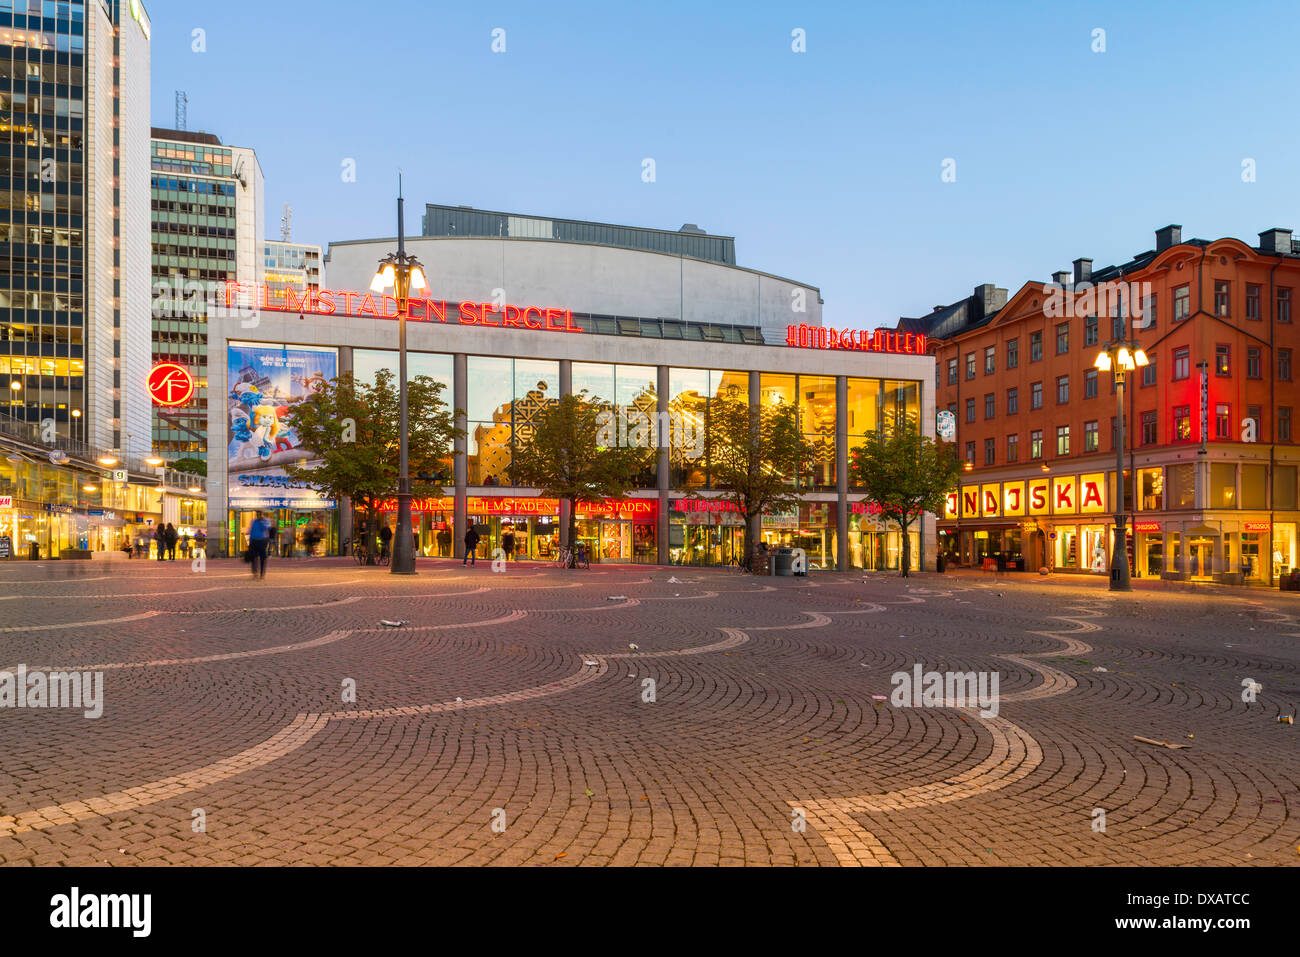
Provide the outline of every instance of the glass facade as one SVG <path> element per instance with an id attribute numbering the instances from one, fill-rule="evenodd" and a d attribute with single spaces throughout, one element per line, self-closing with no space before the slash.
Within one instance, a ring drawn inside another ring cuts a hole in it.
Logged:
<path id="1" fill-rule="evenodd" d="M 539 412 L 560 395 L 558 361 L 471 356 L 467 360 L 467 449 L 468 481 L 469 485 L 510 486 L 509 472 L 514 444 L 530 442 L 534 431 L 533 420 Z"/>
<path id="2" fill-rule="evenodd" d="M 41 3 L 36 0 L 8 0 L 0 3 L 0 115 L 0 365 L 0 413 L 27 423 L 53 418 L 60 436 L 85 441 L 84 419 L 70 413 L 84 411 L 85 309 L 85 102 L 84 4 L 80 2 Z"/>

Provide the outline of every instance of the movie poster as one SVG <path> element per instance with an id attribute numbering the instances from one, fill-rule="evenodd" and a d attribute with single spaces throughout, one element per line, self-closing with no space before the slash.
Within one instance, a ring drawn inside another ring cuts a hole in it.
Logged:
<path id="1" fill-rule="evenodd" d="M 321 500 L 306 484 L 287 479 L 282 466 L 311 459 L 313 451 L 302 447 L 299 436 L 286 422 L 291 408 L 337 374 L 337 349 L 302 346 L 288 347 L 262 343 L 230 343 L 228 349 L 228 404 L 229 426 L 228 465 L 232 498 L 246 496 L 265 500 L 262 504 L 289 507 L 321 506 Z"/>

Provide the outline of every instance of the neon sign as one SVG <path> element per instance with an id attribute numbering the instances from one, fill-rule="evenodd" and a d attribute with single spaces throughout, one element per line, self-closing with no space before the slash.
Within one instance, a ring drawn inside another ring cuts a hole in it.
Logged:
<path id="1" fill-rule="evenodd" d="M 926 336 L 922 334 L 904 333 L 889 330 L 877 329 L 873 331 L 861 330 L 844 330 L 800 324 L 787 326 L 786 345 L 790 347 L 836 350 L 876 352 L 910 355 L 926 355 Z"/>
<path id="2" fill-rule="evenodd" d="M 147 380 L 147 387 L 155 404 L 167 407 L 181 406 L 188 402 L 195 390 L 195 381 L 186 368 L 176 363 L 165 362 L 157 364 L 151 371 Z"/>
<path id="3" fill-rule="evenodd" d="M 554 498 L 526 497 L 485 497 L 467 496 L 467 512 L 472 515 L 530 515 L 555 516 L 559 514 L 559 500 Z M 577 506 L 578 513 L 620 517 L 656 514 L 657 502 L 643 499 L 632 499 L 623 501 L 605 500 L 599 503 L 579 502 Z M 413 498 L 411 507 L 413 512 L 429 512 L 452 511 L 455 503 L 452 497 Z M 385 512 L 397 511 L 396 499 L 380 500 L 377 509 Z"/>
<path id="4" fill-rule="evenodd" d="M 352 290 L 308 289 L 300 295 L 290 288 L 277 297 L 267 285 L 257 286 L 229 281 L 225 286 L 225 306 L 230 309 L 251 304 L 265 311 L 387 319 L 399 319 L 399 304 L 396 297 Z M 574 324 L 571 310 L 466 301 L 451 304 L 446 300 L 413 297 L 408 299 L 407 319 L 417 322 L 455 322 L 459 324 L 582 334 L 585 330 Z"/>

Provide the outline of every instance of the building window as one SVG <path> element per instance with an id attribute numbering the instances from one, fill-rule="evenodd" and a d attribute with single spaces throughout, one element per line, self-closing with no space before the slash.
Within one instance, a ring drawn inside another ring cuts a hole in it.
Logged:
<path id="1" fill-rule="evenodd" d="M 967 441 L 965 444 L 965 461 L 973 465 L 975 460 L 975 441 Z"/>
<path id="2" fill-rule="evenodd" d="M 1031 362 L 1035 362 L 1042 359 L 1042 331 L 1031 333 L 1030 340 L 1030 354 Z"/>
<path id="3" fill-rule="evenodd" d="M 1057 437 L 1056 450 L 1057 456 L 1068 456 L 1070 453 L 1070 428 L 1067 424 L 1066 426 L 1058 426 L 1056 432 Z"/>
<path id="4" fill-rule="evenodd" d="M 1247 348 L 1247 363 L 1246 374 L 1248 378 L 1254 379 L 1258 379 L 1262 378 L 1262 353 L 1260 348 L 1256 347 Z"/>
<path id="5" fill-rule="evenodd" d="M 1230 345 L 1222 344 L 1216 345 L 1215 364 L 1215 373 L 1217 377 L 1230 376 Z"/>
<path id="6" fill-rule="evenodd" d="M 1257 284 L 1248 284 L 1246 287 L 1246 318 L 1249 320 L 1258 320 L 1261 318 L 1260 309 L 1260 304 L 1261 286 Z"/>
<path id="7" fill-rule="evenodd" d="M 1279 441 L 1289 442 L 1292 440 L 1291 429 L 1291 423 L 1292 407 L 1279 407 L 1277 424 Z"/>
<path id="8" fill-rule="evenodd" d="M 1098 333 L 1098 317 L 1095 315 L 1085 318 L 1085 338 L 1084 342 L 1085 346 L 1097 345 L 1099 336 Z"/>
<path id="9" fill-rule="evenodd" d="M 987 438 L 985 441 L 985 448 L 984 465 L 990 466 L 995 464 L 995 452 L 996 440 L 993 438 Z"/>
<path id="10" fill-rule="evenodd" d="M 1010 463 L 1018 462 L 1018 434 L 1012 434 L 1007 436 L 1007 448 L 1006 461 Z"/>
<path id="11" fill-rule="evenodd" d="M 1175 441 L 1185 441 L 1191 439 L 1191 414 L 1189 405 L 1182 405 L 1173 408 L 1173 437 Z"/>
<path id="12" fill-rule="evenodd" d="M 1069 322 L 1061 323 L 1056 326 L 1056 354 L 1060 355 L 1068 353 L 1069 349 Z"/>
<path id="13" fill-rule="evenodd" d="M 1177 322 L 1185 320 L 1190 317 L 1190 285 L 1184 285 L 1174 289 L 1173 308 L 1173 321 Z"/>
<path id="14" fill-rule="evenodd" d="M 1141 443 L 1143 446 L 1156 444 L 1158 439 L 1158 426 L 1157 413 L 1154 411 L 1144 411 L 1141 415 L 1141 422 L 1142 428 Z"/>
<path id="15" fill-rule="evenodd" d="M 1007 341 L 1006 347 L 1007 369 L 1013 369 L 1018 366 L 1018 338 L 1014 338 Z"/>
<path id="16" fill-rule="evenodd" d="M 1184 347 L 1175 350 L 1173 354 L 1173 380 L 1176 381 L 1187 379 L 1190 374 L 1190 348 Z"/>
<path id="17" fill-rule="evenodd" d="M 1291 322 L 1290 308 L 1291 296 L 1290 298 L 1291 289 L 1288 287 L 1282 287 L 1277 290 L 1276 300 L 1277 318 L 1278 322 Z"/>
<path id="18" fill-rule="evenodd" d="M 1085 438 L 1084 452 L 1096 452 L 1099 448 L 1099 430 L 1097 421 L 1090 421 L 1085 423 Z"/>
<path id="19" fill-rule="evenodd" d="M 1214 306 L 1216 315 L 1226 317 L 1230 315 L 1230 282 L 1225 280 L 1217 280 L 1214 284 Z"/>
<path id="20" fill-rule="evenodd" d="M 987 393 L 984 398 L 984 416 L 986 420 L 994 418 L 995 414 L 995 393 Z"/>
<path id="21" fill-rule="evenodd" d="M 996 371 L 996 346 L 990 346 L 985 348 L 985 359 L 984 370 L 985 374 L 994 374 Z"/>
<path id="22" fill-rule="evenodd" d="M 966 410 L 965 421 L 968 423 L 973 423 L 976 421 L 975 414 L 975 398 L 966 398 Z"/>
<path id="23" fill-rule="evenodd" d="M 1277 353 L 1278 361 L 1278 379 L 1282 381 L 1291 381 L 1291 349 L 1278 349 Z"/>
<path id="24" fill-rule="evenodd" d="M 1215 435 L 1216 439 L 1227 439 L 1230 435 L 1230 405 L 1225 403 L 1216 403 L 1215 410 Z"/>
<path id="25" fill-rule="evenodd" d="M 966 373 L 965 377 L 967 380 L 971 380 L 975 378 L 976 372 L 975 353 L 971 352 L 966 355 Z"/>
<path id="26" fill-rule="evenodd" d="M 1147 366 L 1142 367 L 1141 385 L 1144 387 L 1149 386 L 1154 386 L 1157 380 L 1156 359 L 1151 357 Z"/>
<path id="27" fill-rule="evenodd" d="M 1257 441 L 1262 434 L 1262 406 L 1254 405 L 1247 407 L 1247 418 L 1253 422 Z"/>
<path id="28" fill-rule="evenodd" d="M 1007 390 L 1007 415 L 1018 414 L 1018 388 L 1011 388 Z"/>
<path id="29" fill-rule="evenodd" d="M 1153 329 L 1157 326 L 1158 308 L 1158 298 L 1156 293 L 1151 293 L 1146 299 L 1144 304 L 1142 329 Z"/>
<path id="30" fill-rule="evenodd" d="M 1057 404 L 1068 404 L 1069 400 L 1069 376 L 1061 376 L 1057 378 L 1056 386 L 1057 390 Z"/>
<path id="31" fill-rule="evenodd" d="M 1030 455 L 1031 459 L 1040 459 L 1043 455 L 1043 434 L 1041 430 L 1033 430 L 1030 434 Z"/>
<path id="32" fill-rule="evenodd" d="M 1097 396 L 1098 392 L 1098 371 L 1095 369 L 1085 370 L 1085 389 L 1084 398 L 1093 398 Z"/>
<path id="33" fill-rule="evenodd" d="M 1042 408 L 1043 402 L 1043 386 L 1042 382 L 1036 382 L 1031 385 L 1031 410 L 1037 410 Z"/>
<path id="34" fill-rule="evenodd" d="M 948 385 L 956 384 L 958 380 L 958 360 L 955 358 L 950 358 L 947 363 L 948 377 Z"/>

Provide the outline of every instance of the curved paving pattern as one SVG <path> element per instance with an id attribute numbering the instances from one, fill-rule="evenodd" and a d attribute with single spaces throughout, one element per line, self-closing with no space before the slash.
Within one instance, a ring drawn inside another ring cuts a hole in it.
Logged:
<path id="1" fill-rule="evenodd" d="M 186 564 L 116 563 L 96 575 L 71 575 L 56 566 L 8 565 L 0 621 L 0 661 L 107 662 L 72 666 L 105 672 L 105 716 L 94 722 L 67 711 L 0 709 L 0 863 L 464 863 L 661 864 L 1300 863 L 1300 768 L 1295 727 L 1276 723 L 1300 698 L 1300 607 L 1292 596 L 1258 592 L 1149 592 L 1113 597 L 1093 583 L 922 575 L 759 579 L 705 569 L 601 568 L 584 574 L 521 564 L 502 572 L 431 562 L 412 580 L 340 561 L 273 562 L 269 579 L 250 583 L 236 563 L 213 562 L 199 575 Z M 919 663 L 927 670 L 999 671 L 1002 711 L 987 719 L 971 708 L 892 708 L 889 676 Z M 1175 752 L 1134 742 L 1134 734 L 1192 746 Z M 1256 703 L 1240 700 L 1243 676 L 1264 685 Z M 193 808 L 206 811 L 208 831 L 191 831 Z M 339 700 L 344 681 L 356 683 L 356 703 Z M 1107 831 L 1092 830 L 1094 809 L 1107 812 Z M 508 824 L 500 834 L 489 826 L 498 807 Z"/>

